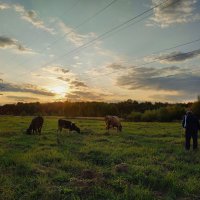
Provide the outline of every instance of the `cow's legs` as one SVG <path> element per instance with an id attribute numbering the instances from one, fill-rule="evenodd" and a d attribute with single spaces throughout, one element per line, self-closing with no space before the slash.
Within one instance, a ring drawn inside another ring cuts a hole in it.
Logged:
<path id="1" fill-rule="evenodd" d="M 62 132 L 62 128 L 63 127 L 59 126 L 57 132 Z"/>
<path id="2" fill-rule="evenodd" d="M 108 121 L 106 124 L 106 128 L 109 132 L 110 127 L 110 123 Z"/>
<path id="3" fill-rule="evenodd" d="M 63 127 L 59 126 L 57 132 L 57 143 L 60 144 L 61 143 L 60 138 L 62 130 L 62 128 Z"/>
<path id="4" fill-rule="evenodd" d="M 38 128 L 38 132 L 40 136 L 41 134 L 41 128 L 42 127 Z"/>

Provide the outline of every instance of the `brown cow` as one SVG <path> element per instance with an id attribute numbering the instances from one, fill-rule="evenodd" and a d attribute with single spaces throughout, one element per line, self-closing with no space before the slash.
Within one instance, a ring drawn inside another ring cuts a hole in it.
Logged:
<path id="1" fill-rule="evenodd" d="M 107 115 L 105 118 L 106 128 L 108 131 L 111 127 L 112 128 L 116 127 L 118 132 L 119 130 L 121 132 L 122 131 L 122 127 L 119 117 L 115 116 L 113 116 Z"/>

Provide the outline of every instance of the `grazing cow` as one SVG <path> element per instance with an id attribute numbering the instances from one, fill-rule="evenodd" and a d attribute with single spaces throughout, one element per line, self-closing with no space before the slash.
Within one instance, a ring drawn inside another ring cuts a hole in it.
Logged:
<path id="1" fill-rule="evenodd" d="M 43 117 L 38 116 L 38 117 L 33 118 L 29 127 L 26 132 L 28 134 L 32 134 L 33 133 L 34 134 L 36 132 L 40 134 L 41 134 L 41 130 L 43 125 L 44 119 L 43 121 Z"/>
<path id="2" fill-rule="evenodd" d="M 120 122 L 120 119 L 116 116 L 109 116 L 109 115 L 105 117 L 106 128 L 108 131 L 111 127 L 112 128 L 116 127 L 118 132 L 119 130 L 121 133 L 122 130 L 122 126 Z"/>
<path id="3" fill-rule="evenodd" d="M 61 133 L 62 129 L 62 128 L 67 129 L 69 129 L 69 131 L 75 131 L 79 133 L 80 133 L 80 128 L 75 125 L 75 124 L 70 121 L 65 120 L 61 119 L 59 119 L 58 122 L 58 129 Z"/>

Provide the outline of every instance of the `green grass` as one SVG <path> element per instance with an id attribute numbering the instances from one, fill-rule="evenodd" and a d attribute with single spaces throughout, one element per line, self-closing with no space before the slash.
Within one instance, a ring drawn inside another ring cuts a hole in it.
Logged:
<path id="1" fill-rule="evenodd" d="M 59 136 L 61 144 L 57 145 L 57 138 L 56 134 L 57 126 L 57 117 L 45 117 L 45 123 L 42 131 L 42 135 L 28 135 L 24 134 L 30 122 L 32 117 L 4 117 L 0 116 L 0 200 L 55 200 L 66 200 L 64 199 L 80 200 L 154 200 L 164 199 L 169 200 L 175 199 L 182 200 L 195 200 L 200 199 L 200 152 L 186 152 L 183 147 L 184 138 L 180 136 L 182 131 L 179 123 L 139 123 L 123 122 L 123 133 L 117 133 L 114 129 L 108 133 L 105 129 L 105 125 L 103 121 L 78 119 L 74 120 L 81 129 L 81 134 L 65 131 Z M 128 170 L 117 171 L 116 166 L 123 163 L 128 167 Z"/>

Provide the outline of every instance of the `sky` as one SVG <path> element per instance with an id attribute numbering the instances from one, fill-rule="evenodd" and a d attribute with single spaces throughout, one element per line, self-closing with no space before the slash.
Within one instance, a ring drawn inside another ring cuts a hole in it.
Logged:
<path id="1" fill-rule="evenodd" d="M 131 99 L 139 101 L 166 102 L 186 102 L 195 101 L 200 92 L 200 0 L 194 0 L 76 0 L 0 0 L 0 104 L 24 102 L 83 101 L 95 101 L 116 102 Z"/>

